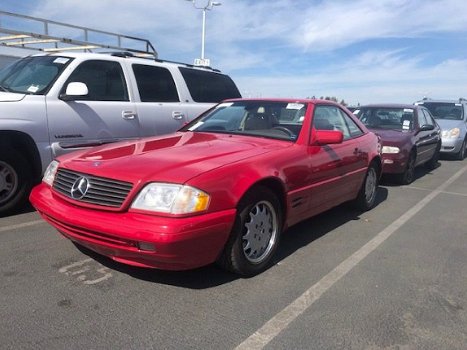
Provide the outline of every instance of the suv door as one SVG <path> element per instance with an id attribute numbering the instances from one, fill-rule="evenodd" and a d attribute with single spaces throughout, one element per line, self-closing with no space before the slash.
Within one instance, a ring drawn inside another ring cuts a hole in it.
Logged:
<path id="1" fill-rule="evenodd" d="M 180 101 L 180 97 L 172 74 L 167 68 L 158 66 L 139 64 L 132 64 L 131 68 L 134 74 L 138 93 L 139 93 L 139 100 L 136 104 L 137 110 L 141 125 L 142 136 L 151 136 L 165 134 L 173 132 L 177 130 L 187 122 L 186 111 Z"/>
<path id="2" fill-rule="evenodd" d="M 70 75 L 60 91 L 60 96 L 65 96 L 67 85 L 72 82 L 80 82 L 86 84 L 88 91 L 88 95 L 68 97 L 67 99 L 47 96 L 47 113 L 49 125 L 49 135 L 54 156 L 78 148 L 125 139 L 136 138 L 140 136 L 140 128 L 133 102 L 130 102 L 126 80 L 120 63 L 116 61 L 102 60 L 87 60 L 80 63 Z"/>

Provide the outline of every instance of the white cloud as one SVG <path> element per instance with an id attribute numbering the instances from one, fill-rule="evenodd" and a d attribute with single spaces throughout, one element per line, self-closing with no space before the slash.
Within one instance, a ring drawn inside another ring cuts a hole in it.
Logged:
<path id="1" fill-rule="evenodd" d="M 206 53 L 215 67 L 231 74 L 244 94 L 256 96 L 294 96 L 299 97 L 332 95 L 356 103 L 389 101 L 400 102 L 412 102 L 427 94 L 437 97 L 453 97 L 466 96 L 467 64 L 462 53 L 453 52 L 451 57 L 433 55 L 437 49 L 425 50 L 423 56 L 413 54 L 415 42 L 401 44 L 397 39 L 408 38 L 428 38 L 432 35 L 441 36 L 448 32 L 466 33 L 467 29 L 467 12 L 463 3 L 457 0 L 354 0 L 314 1 L 304 0 L 221 0 L 222 5 L 207 13 Z M 36 2 L 36 10 L 29 15 L 150 39 L 163 58 L 190 62 L 200 55 L 201 11 L 193 9 L 192 4 L 184 0 L 144 0 L 122 1 L 106 0 L 77 2 L 73 0 L 41 0 Z M 360 55 L 342 50 L 359 44 Z M 381 50 L 391 37 L 391 49 Z"/>
<path id="2" fill-rule="evenodd" d="M 307 21 L 301 25 L 299 31 L 302 35 L 294 35 L 296 45 L 302 45 L 308 50 L 331 50 L 343 47 L 369 39 L 417 37 L 428 33 L 467 30 L 467 12 L 463 3 L 456 0 L 427 1 L 419 0 L 383 0 L 379 1 L 367 0 L 359 0 L 357 1 L 324 1 L 308 10 Z"/>
<path id="3" fill-rule="evenodd" d="M 300 74 L 276 77 L 258 77 L 239 76 L 235 77 L 242 92 L 252 97 L 260 95 L 265 96 L 288 97 L 334 96 L 354 104 L 359 103 L 364 104 L 369 103 L 388 102 L 411 103 L 425 96 L 430 96 L 436 98 L 456 98 L 467 95 L 467 60 L 448 60 L 431 67 L 423 68 L 418 65 L 418 59 L 403 60 L 394 53 L 383 53 L 379 56 L 376 52 L 364 53 L 361 57 L 376 56 L 381 58 L 365 65 L 331 66 L 324 69 L 320 72 L 306 75 Z M 356 62 L 361 58 L 356 57 Z M 387 57 L 383 61 L 382 57 Z"/>

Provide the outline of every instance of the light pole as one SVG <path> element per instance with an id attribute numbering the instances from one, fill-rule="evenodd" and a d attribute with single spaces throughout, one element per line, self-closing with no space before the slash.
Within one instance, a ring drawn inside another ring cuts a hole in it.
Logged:
<path id="1" fill-rule="evenodd" d="M 200 7 L 196 5 L 196 0 L 186 0 L 193 3 L 193 7 L 196 9 L 202 10 L 203 11 L 202 22 L 202 32 L 201 53 L 201 58 L 199 61 L 195 59 L 195 64 L 204 65 L 209 65 L 209 60 L 205 59 L 205 45 L 206 23 L 206 11 L 210 10 L 215 6 L 220 6 L 221 4 L 222 3 L 210 0 L 209 0 L 205 6 Z"/>

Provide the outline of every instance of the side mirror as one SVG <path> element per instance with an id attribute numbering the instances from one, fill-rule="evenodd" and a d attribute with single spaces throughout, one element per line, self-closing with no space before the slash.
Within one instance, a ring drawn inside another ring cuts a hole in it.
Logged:
<path id="1" fill-rule="evenodd" d="M 59 98 L 62 100 L 67 101 L 77 100 L 84 96 L 88 95 L 89 92 L 87 87 L 85 83 L 79 82 L 72 82 L 67 85 L 66 90 L 64 94 L 60 94 Z"/>
<path id="2" fill-rule="evenodd" d="M 424 124 L 426 125 L 424 125 L 420 127 L 420 131 L 429 131 L 434 130 L 435 126 L 434 128 L 434 125 Z"/>
<path id="3" fill-rule="evenodd" d="M 315 130 L 314 139 L 314 144 L 320 145 L 333 144 L 337 144 L 342 143 L 343 139 L 343 134 L 341 131 L 333 130 Z"/>

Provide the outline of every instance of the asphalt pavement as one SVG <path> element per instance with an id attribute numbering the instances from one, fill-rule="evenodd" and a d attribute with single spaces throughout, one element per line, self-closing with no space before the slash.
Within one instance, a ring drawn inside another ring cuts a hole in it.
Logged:
<path id="1" fill-rule="evenodd" d="M 378 191 L 378 206 L 363 215 L 344 205 L 297 225 L 284 233 L 274 266 L 262 274 L 248 279 L 238 277 L 212 266 L 184 272 L 170 272 L 129 267 L 80 249 L 61 236 L 30 208 L 16 214 L 0 218 L 0 349 L 348 349 L 467 349 L 467 161 L 442 160 L 438 168 L 430 172 L 420 168 L 415 182 L 407 186 L 398 186 L 386 180 Z"/>

